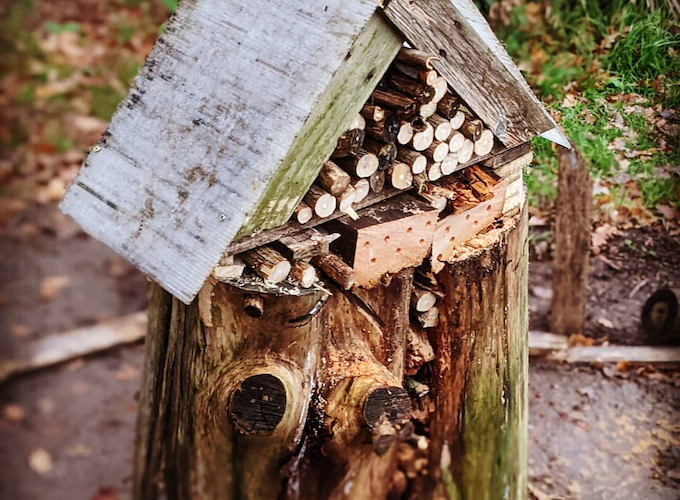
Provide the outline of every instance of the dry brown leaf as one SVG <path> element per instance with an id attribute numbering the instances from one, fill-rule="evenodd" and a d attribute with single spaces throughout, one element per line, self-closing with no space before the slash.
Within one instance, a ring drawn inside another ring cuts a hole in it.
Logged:
<path id="1" fill-rule="evenodd" d="M 127 363 L 123 363 L 119 370 L 115 375 L 115 379 L 121 381 L 126 381 L 135 380 L 139 378 L 140 372 L 134 367 Z"/>
<path id="2" fill-rule="evenodd" d="M 52 300 L 61 290 L 70 285 L 70 277 L 65 275 L 60 275 L 56 276 L 52 276 L 44 278 L 41 283 L 40 290 L 40 299 L 45 302 Z"/>
<path id="3" fill-rule="evenodd" d="M 570 347 L 577 346 L 584 346 L 588 347 L 594 345 L 594 339 L 585 336 L 582 334 L 579 333 L 575 334 L 569 335 L 568 344 Z"/>
<path id="4" fill-rule="evenodd" d="M 9 326 L 9 330 L 12 335 L 19 338 L 23 338 L 30 337 L 31 333 L 30 329 L 26 326 L 22 324 L 13 324 Z"/>
<path id="5" fill-rule="evenodd" d="M 39 474 L 43 475 L 47 473 L 52 470 L 53 464 L 51 455 L 45 450 L 41 448 L 38 448 L 31 453 L 28 460 L 29 466 L 30 468 Z"/>
<path id="6" fill-rule="evenodd" d="M 673 206 L 666 204 L 658 204 L 656 207 L 656 211 L 666 219 L 666 220 L 671 221 L 678 218 L 678 211 Z"/>
<path id="7" fill-rule="evenodd" d="M 17 404 L 6 404 L 3 408 L 3 416 L 6 420 L 14 422 L 20 422 L 24 417 L 24 411 L 23 407 Z"/>
<path id="8" fill-rule="evenodd" d="M 602 248 L 607 242 L 609 238 L 613 235 L 618 233 L 617 228 L 609 224 L 605 223 L 596 228 L 591 235 L 591 242 L 592 250 L 594 254 L 599 254 Z"/>

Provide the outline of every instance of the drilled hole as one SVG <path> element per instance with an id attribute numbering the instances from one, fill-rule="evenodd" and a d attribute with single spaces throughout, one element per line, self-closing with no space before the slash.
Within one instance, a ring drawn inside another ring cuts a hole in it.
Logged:
<path id="1" fill-rule="evenodd" d="M 437 260 L 441 261 L 443 257 L 443 254 L 439 254 L 437 257 Z"/>
<path id="2" fill-rule="evenodd" d="M 401 248 L 397 248 L 396 251 L 396 253 L 401 253 L 402 249 Z"/>
<path id="3" fill-rule="evenodd" d="M 470 218 L 470 214 L 467 214 L 465 218 L 465 220 L 469 220 Z"/>
<path id="4" fill-rule="evenodd" d="M 386 236 L 385 236 L 384 240 L 386 243 L 389 242 L 390 238 L 390 236 L 388 235 Z"/>
<path id="5" fill-rule="evenodd" d="M 422 245 L 426 242 L 425 241 L 424 239 L 420 239 L 419 242 L 420 245 Z"/>
<path id="6" fill-rule="evenodd" d="M 491 205 L 488 205 L 486 208 L 487 211 L 491 211 L 492 207 Z"/>
<path id="7" fill-rule="evenodd" d="M 432 223 L 433 222 L 429 221 L 426 223 L 426 227 L 431 227 Z"/>
<path id="8" fill-rule="evenodd" d="M 451 236 L 449 241 L 452 242 L 454 242 L 455 238 L 455 236 Z"/>
<path id="9" fill-rule="evenodd" d="M 478 222 L 476 219 L 474 222 L 473 220 L 473 225 L 477 225 L 478 223 Z"/>
<path id="10" fill-rule="evenodd" d="M 364 244 L 364 247 L 367 248 L 370 246 L 370 242 L 366 241 Z"/>
<path id="11" fill-rule="evenodd" d="M 451 226 L 449 226 L 445 227 L 445 231 L 444 229 L 445 234 L 448 234 L 449 233 L 451 228 L 449 227 Z"/>
<path id="12" fill-rule="evenodd" d="M 407 233 L 411 233 L 413 230 L 412 226 L 411 228 L 410 226 L 407 230 Z"/>
<path id="13" fill-rule="evenodd" d="M 377 259 L 375 258 L 373 258 L 369 261 L 373 264 L 377 262 Z"/>

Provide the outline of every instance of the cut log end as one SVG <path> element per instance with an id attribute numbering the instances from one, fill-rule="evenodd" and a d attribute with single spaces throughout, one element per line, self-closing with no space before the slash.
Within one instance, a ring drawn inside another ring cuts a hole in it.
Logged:
<path id="1" fill-rule="evenodd" d="M 483 130 L 481 134 L 479 139 L 474 143 L 474 154 L 480 156 L 484 156 L 490 153 L 493 147 L 494 143 L 494 138 L 493 133 L 489 130 Z"/>
<path id="2" fill-rule="evenodd" d="M 308 222 L 312 219 L 313 215 L 313 211 L 311 207 L 309 207 L 306 203 L 302 202 L 296 207 L 294 214 L 296 219 L 300 224 L 304 224 Z"/>
<path id="3" fill-rule="evenodd" d="M 230 411 L 235 427 L 242 433 L 268 435 L 274 431 L 283 418 L 285 413 L 287 400 L 284 386 L 278 378 L 269 374 L 258 374 L 245 379 L 231 396 Z"/>
<path id="4" fill-rule="evenodd" d="M 391 185 L 395 188 L 402 190 L 410 188 L 413 182 L 413 175 L 411 169 L 407 164 L 399 162 L 395 162 L 391 168 L 389 174 Z"/>
<path id="5" fill-rule="evenodd" d="M 293 264 L 291 271 L 291 276 L 295 282 L 304 288 L 310 288 L 315 282 L 317 278 L 317 273 L 315 268 L 309 263 L 302 261 L 298 261 Z"/>
<path id="6" fill-rule="evenodd" d="M 418 312 L 425 312 L 429 310 L 436 304 L 437 298 L 435 294 L 430 291 L 420 289 L 416 288 L 413 292 L 412 297 L 412 302 L 414 309 Z"/>

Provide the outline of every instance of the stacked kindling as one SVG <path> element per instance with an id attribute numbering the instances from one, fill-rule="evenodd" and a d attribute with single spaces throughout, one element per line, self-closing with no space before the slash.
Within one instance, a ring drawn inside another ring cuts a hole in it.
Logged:
<path id="1" fill-rule="evenodd" d="M 437 272 L 453 249 L 489 226 L 501 215 L 506 184 L 489 169 L 476 166 L 464 168 L 492 152 L 494 136 L 449 87 L 432 67 L 433 56 L 413 49 L 402 49 L 392 66 L 339 141 L 292 217 L 299 223 L 314 227 L 295 230 L 273 242 L 223 259 L 214 271 L 214 278 L 224 281 L 239 279 L 246 267 L 270 285 L 285 282 L 305 288 L 316 286 L 318 274 L 322 273 L 343 289 L 375 286 L 386 273 L 393 273 L 407 267 L 422 267 L 425 272 Z M 421 329 L 435 326 L 438 315 L 435 293 L 425 287 L 417 287 L 412 298 L 413 316 Z M 412 188 L 414 193 L 393 195 Z"/>
<path id="2" fill-rule="evenodd" d="M 392 66 L 348 129 L 339 139 L 335 150 L 323 167 L 316 181 L 294 214 L 295 219 L 303 225 L 315 215 L 323 219 L 338 211 L 356 219 L 355 205 L 363 201 L 370 192 L 379 193 L 387 186 L 401 190 L 412 188 L 415 176 L 425 173 L 430 182 L 450 174 L 470 163 L 474 155 L 480 157 L 490 154 L 494 144 L 494 136 L 449 87 L 445 79 L 432 68 L 432 62 L 436 57 L 418 50 L 403 48 Z"/>

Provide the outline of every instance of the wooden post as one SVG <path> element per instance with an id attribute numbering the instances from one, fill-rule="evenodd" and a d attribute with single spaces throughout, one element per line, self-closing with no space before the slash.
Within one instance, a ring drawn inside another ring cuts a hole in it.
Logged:
<path id="1" fill-rule="evenodd" d="M 558 148 L 559 165 L 558 186 L 558 195 L 556 203 L 555 242 L 555 252 L 553 257 L 552 276 L 553 293 L 551 319 L 551 329 L 553 333 L 566 335 L 583 332 L 585 321 L 587 294 L 587 277 L 589 267 L 592 201 L 592 185 L 587 168 L 581 155 L 572 144 L 572 149 Z"/>
<path id="2" fill-rule="evenodd" d="M 256 284 L 240 279 L 237 286 L 210 280 L 194 302 L 188 307 L 153 284 L 135 458 L 134 498 L 179 500 L 350 499 L 451 499 L 466 498 L 524 500 L 526 496 L 527 352 L 527 210 L 505 216 L 502 223 L 469 241 L 426 286 L 438 299 L 433 311 L 437 321 L 419 324 L 411 297 L 423 297 L 422 289 L 413 290 L 413 268 L 405 269 L 370 289 L 341 290 L 331 280 L 317 288 L 288 290 L 291 285 Z"/>

